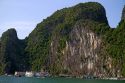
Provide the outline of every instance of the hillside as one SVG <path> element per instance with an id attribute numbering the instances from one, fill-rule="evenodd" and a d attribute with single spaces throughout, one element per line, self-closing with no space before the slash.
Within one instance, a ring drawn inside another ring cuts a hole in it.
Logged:
<path id="1" fill-rule="evenodd" d="M 93 3 L 89 2 L 91 3 L 81 3 L 73 7 L 69 8 L 65 8 L 56 12 L 51 16 L 44 20 L 43 22 L 39 23 L 33 32 L 29 35 L 28 40 L 28 45 L 26 49 L 29 54 L 31 58 L 31 62 L 33 67 L 31 68 L 34 70 L 39 70 L 41 69 L 41 65 L 52 64 L 51 60 L 49 60 L 50 54 L 54 59 L 54 56 L 63 56 L 61 53 L 55 54 L 57 51 L 57 48 L 59 52 L 63 50 L 64 49 L 66 45 L 66 41 L 70 40 L 69 39 L 69 35 L 73 29 L 73 27 L 76 23 L 78 21 L 82 19 L 85 20 L 91 20 L 96 21 L 102 23 L 108 24 L 105 14 L 105 11 L 103 7 L 98 3 Z M 53 47 L 53 51 L 50 49 L 52 44 L 52 43 L 55 43 L 56 45 L 54 49 Z M 56 63 L 56 61 L 50 66 L 54 66 L 52 67 L 56 68 L 58 67 L 54 67 Z M 52 53 L 51 55 L 51 50 L 54 54 L 54 55 Z M 54 68 L 53 70 L 56 72 L 56 71 Z M 45 63 L 48 62 L 50 63 Z"/>
<path id="2" fill-rule="evenodd" d="M 17 33 L 16 33 L 15 29 L 10 29 L 5 32 L 3 34 L 1 38 L 1 43 L 0 47 L 1 45 L 0 49 L 1 47 L 0 54 L 0 58 L 1 56 L 0 61 L 0 73 L 3 74 L 1 73 L 6 73 L 10 74 L 15 72 L 15 70 L 18 71 L 24 71 L 28 68 L 26 60 L 25 60 L 26 58 L 24 48 L 25 50 L 25 42 L 23 40 L 19 40 L 17 37 Z"/>
<path id="3" fill-rule="evenodd" d="M 123 10 L 122 17 L 121 21 L 117 27 L 118 28 L 112 29 L 108 24 L 106 13 L 104 8 L 101 4 L 94 2 L 90 2 L 86 3 L 81 3 L 75 6 L 69 8 L 65 8 L 57 11 L 52 15 L 46 19 L 44 19 L 41 23 L 37 24 L 36 28 L 31 32 L 27 38 L 23 40 L 19 40 L 17 37 L 16 31 L 12 29 L 11 29 L 4 33 L 3 34 L 0 41 L 0 49 L 1 47 L 0 56 L 2 57 L 0 60 L 0 72 L 2 73 L 6 72 L 7 73 L 12 73 L 15 71 L 24 71 L 26 70 L 39 71 L 43 69 L 47 71 L 53 75 L 66 74 L 75 76 L 88 75 L 106 77 L 112 77 L 125 76 L 125 49 L 124 51 L 125 45 L 125 28 L 125 22 L 124 18 L 125 10 L 124 12 L 125 7 Z"/>

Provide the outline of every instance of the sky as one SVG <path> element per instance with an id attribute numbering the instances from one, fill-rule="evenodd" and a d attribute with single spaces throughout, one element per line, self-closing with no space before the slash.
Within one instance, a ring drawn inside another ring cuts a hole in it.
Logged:
<path id="1" fill-rule="evenodd" d="M 70 7 L 78 4 L 79 3 L 90 2 L 88 1 L 98 2 L 102 4 L 105 7 L 106 11 L 106 15 L 108 19 L 109 25 L 113 28 L 115 28 L 121 20 L 122 10 L 125 4 L 125 0 L 0 0 L 0 36 L 1 38 L 2 33 L 6 31 L 7 29 L 14 28 L 17 30 L 18 37 L 21 39 L 23 39 L 31 33 L 34 28 L 35 28 L 38 23 L 42 22 L 42 20 L 47 18 L 47 17 L 52 15 L 55 11 L 66 7 Z"/>

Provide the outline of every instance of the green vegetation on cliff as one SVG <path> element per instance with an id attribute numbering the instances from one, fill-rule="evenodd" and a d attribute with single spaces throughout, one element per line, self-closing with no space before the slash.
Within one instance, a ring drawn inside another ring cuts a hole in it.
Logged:
<path id="1" fill-rule="evenodd" d="M 125 19 L 125 5 L 122 12 L 122 19 L 121 17 L 122 20 Z"/>
<path id="2" fill-rule="evenodd" d="M 90 3 L 81 3 L 73 7 L 67 8 L 65 8 L 56 12 L 51 16 L 44 20 L 43 22 L 39 23 L 33 32 L 29 35 L 26 49 L 27 52 L 29 57 L 30 57 L 30 61 L 32 70 L 37 70 L 37 71 L 41 69 L 41 67 L 43 67 L 47 66 L 46 68 L 49 66 L 45 64 L 51 64 L 52 66 L 52 70 L 53 70 L 59 66 L 60 64 L 56 66 L 55 64 L 60 63 L 55 61 L 56 62 L 52 64 L 47 60 L 51 57 L 48 55 L 51 55 L 50 50 L 50 45 L 52 41 L 60 40 L 59 41 L 59 45 L 57 46 L 58 50 L 57 56 L 63 55 L 59 52 L 65 47 L 66 42 L 69 38 L 68 36 L 69 34 L 76 22 L 82 19 L 85 20 L 87 19 L 91 21 L 92 20 L 97 22 L 102 23 L 108 24 L 105 12 L 105 10 L 102 5 L 101 5 L 98 3 L 88 2 Z M 59 61 L 59 57 L 57 59 L 57 61 Z M 56 70 L 58 70 L 57 68 Z"/>
<path id="3" fill-rule="evenodd" d="M 103 64 L 101 70 L 105 69 L 106 70 L 111 73 L 115 71 L 115 72 L 119 72 L 121 75 L 125 76 L 125 32 L 125 22 L 124 17 L 125 19 L 125 12 L 123 8 L 123 10 L 122 19 L 117 28 L 113 29 L 109 27 L 104 7 L 100 4 L 95 2 L 89 2 L 87 3 L 81 3 L 75 6 L 69 8 L 65 8 L 57 11 L 51 16 L 46 19 L 42 20 L 44 21 L 36 25 L 36 27 L 25 40 L 19 40 L 17 37 L 16 31 L 14 29 L 10 29 L 4 33 L 3 34 L 0 40 L 0 74 L 5 73 L 14 73 L 14 71 L 23 71 L 28 70 L 39 71 L 42 69 L 44 69 L 48 71 L 52 74 L 56 75 L 64 73 L 66 74 L 70 74 L 72 73 L 71 69 L 67 69 L 62 65 L 67 64 L 63 61 L 70 58 L 71 59 L 68 55 L 67 58 L 64 58 L 65 54 L 65 52 L 64 54 L 65 49 L 72 49 L 67 47 L 68 42 L 70 41 L 74 43 L 75 37 L 74 38 L 72 37 L 71 39 L 71 34 L 73 34 L 73 30 L 76 30 L 76 26 L 78 26 L 78 28 L 85 28 L 82 30 L 88 31 L 87 33 L 86 31 L 87 36 L 84 37 L 87 38 L 88 35 L 88 37 L 93 40 L 96 34 L 95 42 L 99 38 L 101 39 L 101 47 L 98 51 L 99 58 L 103 56 L 102 60 L 107 60 L 107 61 L 106 65 L 105 62 L 99 64 Z M 81 61 L 85 61 L 88 59 L 84 57 L 84 50 L 88 50 L 89 48 L 82 50 L 83 52 L 81 52 L 83 56 L 82 55 Z M 77 61 L 75 61 L 75 60 L 79 60 L 77 56 L 76 59 L 75 58 L 74 63 L 69 66 L 75 65 Z M 107 64 L 112 66 L 111 69 L 112 68 L 111 72 L 110 72 L 110 68 L 108 68 Z M 107 56 L 110 60 L 111 57 L 110 63 L 108 63 L 108 61 Z M 93 46 L 96 47 L 96 42 L 95 44 L 94 42 Z M 82 35 L 86 35 L 84 34 L 86 33 L 81 33 Z M 72 36 L 80 35 L 76 34 Z M 92 42 L 92 40 L 88 41 L 88 42 Z M 80 46 L 76 48 L 80 49 Z M 83 74 L 80 71 L 79 74 Z M 79 39 L 75 41 L 80 41 Z M 85 39 L 82 41 L 86 40 L 88 39 Z M 92 33 L 93 31 L 94 35 Z M 78 56 L 78 54 L 75 55 Z"/>
<path id="4" fill-rule="evenodd" d="M 109 29 L 111 30 L 106 34 L 105 41 L 107 44 L 107 51 L 109 55 L 113 58 L 113 62 L 114 68 L 119 69 L 120 68 L 123 75 L 125 76 L 125 20 L 122 20 L 117 27 L 118 28 L 113 29 Z"/>
<path id="5" fill-rule="evenodd" d="M 1 39 L 0 43 L 1 41 L 0 47 L 1 45 L 0 55 L 1 59 L 0 57 L 0 73 L 6 73 L 11 74 L 15 72 L 16 71 L 22 71 L 26 70 L 27 65 L 25 53 L 24 49 L 25 47 L 25 41 L 21 40 L 20 41 L 17 37 L 17 34 L 15 30 L 16 29 L 9 29 L 8 31 L 4 32 L 1 38 Z"/>

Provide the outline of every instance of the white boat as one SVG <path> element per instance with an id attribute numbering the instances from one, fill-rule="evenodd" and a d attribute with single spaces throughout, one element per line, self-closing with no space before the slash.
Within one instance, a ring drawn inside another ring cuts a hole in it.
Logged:
<path id="1" fill-rule="evenodd" d="M 26 72 L 25 75 L 27 77 L 33 77 L 34 75 L 34 73 L 32 72 Z"/>

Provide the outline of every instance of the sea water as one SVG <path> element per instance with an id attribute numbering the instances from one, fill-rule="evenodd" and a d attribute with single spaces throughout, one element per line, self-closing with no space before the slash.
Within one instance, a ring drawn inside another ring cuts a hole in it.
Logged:
<path id="1" fill-rule="evenodd" d="M 121 80 L 89 80 L 74 78 L 62 78 L 58 77 L 52 78 L 40 78 L 30 77 L 32 78 L 25 77 L 21 77 L 7 76 L 0 76 L 0 83 L 125 83 L 125 81 Z"/>

